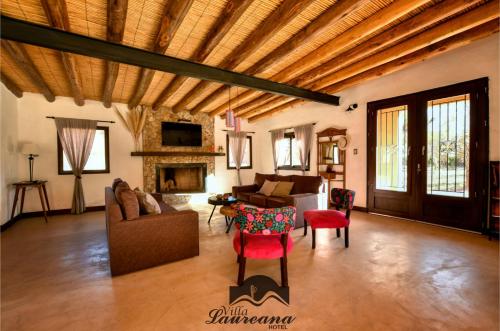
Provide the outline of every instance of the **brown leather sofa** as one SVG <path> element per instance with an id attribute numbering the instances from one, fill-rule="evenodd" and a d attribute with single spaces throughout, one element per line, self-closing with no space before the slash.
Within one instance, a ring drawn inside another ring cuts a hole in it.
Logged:
<path id="1" fill-rule="evenodd" d="M 133 220 L 124 220 L 121 208 L 111 187 L 105 187 L 105 212 L 110 266 L 112 277 L 151 267 L 199 255 L 199 238 L 198 213 L 192 210 L 185 210 L 179 211 L 161 201 L 161 195 L 153 195 L 159 203 L 162 213 L 157 215 L 142 215 L 138 218 Z"/>
<path id="2" fill-rule="evenodd" d="M 295 228 L 300 228 L 304 226 L 303 211 L 318 208 L 318 198 L 319 188 L 322 183 L 322 176 L 303 176 L 297 175 L 283 176 L 272 174 L 265 174 L 255 173 L 254 184 L 242 186 L 234 186 L 232 189 L 232 195 L 242 201 L 259 207 L 268 208 L 277 208 L 287 206 L 293 206 L 297 208 Z M 295 182 L 290 195 L 283 197 L 267 196 L 257 193 L 264 183 L 266 179 L 270 181 L 274 181 Z"/>

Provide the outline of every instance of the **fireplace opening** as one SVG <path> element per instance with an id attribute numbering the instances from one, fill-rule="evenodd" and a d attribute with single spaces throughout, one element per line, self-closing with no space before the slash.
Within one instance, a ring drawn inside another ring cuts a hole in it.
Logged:
<path id="1" fill-rule="evenodd" d="M 171 163 L 169 164 L 156 164 L 156 192 L 161 193 L 201 193 L 206 192 L 205 181 L 207 174 L 207 163 Z"/>

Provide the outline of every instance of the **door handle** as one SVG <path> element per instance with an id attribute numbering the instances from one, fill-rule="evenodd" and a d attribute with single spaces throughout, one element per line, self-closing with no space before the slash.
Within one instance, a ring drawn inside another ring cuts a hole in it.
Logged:
<path id="1" fill-rule="evenodd" d="M 420 174 L 421 170 L 421 166 L 419 162 L 417 165 L 417 174 Z"/>

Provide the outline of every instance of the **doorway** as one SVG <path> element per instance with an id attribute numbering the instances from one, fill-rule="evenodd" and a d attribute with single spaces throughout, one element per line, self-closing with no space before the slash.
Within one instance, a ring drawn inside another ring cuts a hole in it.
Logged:
<path id="1" fill-rule="evenodd" d="M 480 79 L 397 97 L 368 103 L 368 211 L 417 220 L 474 231 L 484 231 L 486 204 L 488 149 L 488 78 Z"/>

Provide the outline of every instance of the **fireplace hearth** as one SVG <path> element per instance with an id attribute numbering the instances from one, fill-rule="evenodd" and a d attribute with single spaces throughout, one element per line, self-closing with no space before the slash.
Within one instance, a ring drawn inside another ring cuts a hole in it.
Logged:
<path id="1" fill-rule="evenodd" d="M 202 193 L 206 192 L 205 180 L 207 175 L 207 163 L 169 163 L 167 164 L 156 164 L 156 192 L 161 193 L 167 193 L 171 194 L 178 193 Z"/>

